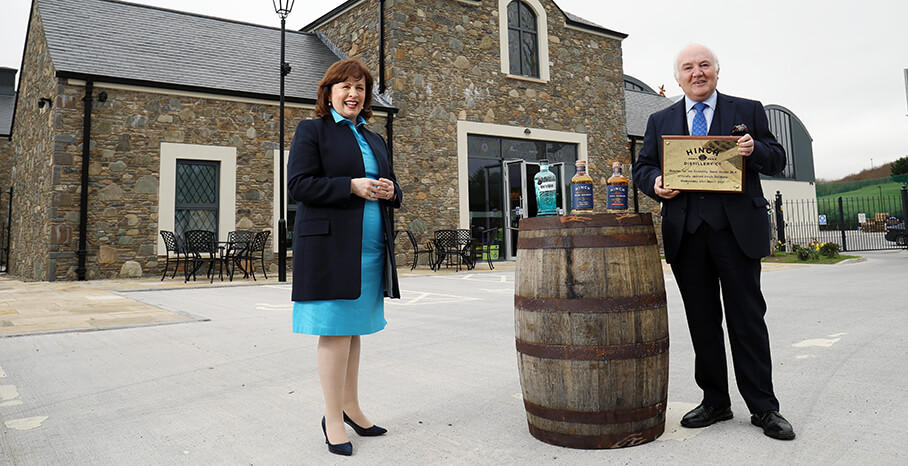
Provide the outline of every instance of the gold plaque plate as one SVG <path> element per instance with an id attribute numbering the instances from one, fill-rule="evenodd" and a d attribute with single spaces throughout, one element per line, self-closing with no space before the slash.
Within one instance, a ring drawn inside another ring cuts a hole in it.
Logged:
<path id="1" fill-rule="evenodd" d="M 744 192 L 744 161 L 737 151 L 737 136 L 662 136 L 663 146 L 662 172 L 664 188 L 685 191 L 714 192 Z"/>

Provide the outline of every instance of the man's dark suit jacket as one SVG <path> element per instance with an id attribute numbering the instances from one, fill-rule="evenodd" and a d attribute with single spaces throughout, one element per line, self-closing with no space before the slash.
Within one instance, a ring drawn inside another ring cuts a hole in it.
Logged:
<path id="1" fill-rule="evenodd" d="M 366 176 L 361 150 L 350 127 L 327 118 L 300 121 L 291 144 L 288 165 L 288 180 L 289 194 L 298 202 L 294 230 L 292 301 L 343 299 L 357 299 L 361 291 L 361 266 L 363 215 L 366 200 L 351 193 L 351 179 Z M 381 206 L 386 251 L 385 278 L 385 297 L 400 298 L 394 253 L 390 209 L 401 206 L 402 193 L 389 162 L 388 149 L 383 139 L 363 126 L 359 126 L 379 165 L 379 176 L 394 181 L 396 194 L 395 201 L 378 200 Z"/>
<path id="2" fill-rule="evenodd" d="M 709 132 L 710 136 L 731 136 L 736 125 L 745 125 L 755 142 L 753 154 L 745 158 L 745 189 L 743 193 L 710 193 L 705 195 L 719 197 L 735 239 L 744 253 L 751 258 L 756 259 L 770 255 L 769 223 L 766 209 L 769 204 L 764 196 L 758 174 L 775 175 L 784 169 L 786 162 L 784 150 L 769 130 L 767 117 L 761 102 L 719 94 Z M 662 225 L 664 249 L 667 262 L 671 262 L 678 252 L 684 230 L 689 197 L 702 194 L 683 192 L 671 199 L 663 199 L 654 193 L 654 179 L 662 174 L 661 164 L 662 148 L 661 135 L 689 135 L 683 97 L 679 102 L 650 116 L 647 124 L 643 145 L 633 169 L 633 176 L 636 186 L 653 199 L 662 202 Z"/>

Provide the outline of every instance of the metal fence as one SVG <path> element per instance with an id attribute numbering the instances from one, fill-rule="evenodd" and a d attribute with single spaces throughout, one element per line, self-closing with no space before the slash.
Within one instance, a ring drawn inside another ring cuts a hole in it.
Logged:
<path id="1" fill-rule="evenodd" d="M 895 249 L 902 249 L 906 247 L 886 238 L 887 227 L 903 224 L 908 202 L 905 187 L 899 196 L 880 196 L 856 198 L 842 198 L 799 200 L 784 200 L 778 193 L 774 203 L 774 211 L 771 217 L 774 244 L 782 250 L 790 251 L 794 244 L 805 246 L 812 241 L 831 242 L 841 245 L 843 251 L 861 251 Z"/>

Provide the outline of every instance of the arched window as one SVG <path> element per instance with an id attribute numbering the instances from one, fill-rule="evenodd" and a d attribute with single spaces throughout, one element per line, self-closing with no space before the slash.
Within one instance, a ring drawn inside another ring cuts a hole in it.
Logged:
<path id="1" fill-rule="evenodd" d="M 527 76 L 540 78 L 537 17 L 533 10 L 525 3 L 520 0 L 516 0 L 507 5 L 508 47 L 510 63 L 510 74 Z"/>

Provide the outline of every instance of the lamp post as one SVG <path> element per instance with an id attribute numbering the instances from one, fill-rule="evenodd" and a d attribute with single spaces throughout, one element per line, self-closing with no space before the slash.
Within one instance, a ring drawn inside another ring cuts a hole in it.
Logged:
<path id="1" fill-rule="evenodd" d="M 285 84 L 285 76 L 289 74 L 291 70 L 289 63 L 285 62 L 285 21 L 292 9 L 295 0 L 273 0 L 274 9 L 281 19 L 281 52 L 280 83 L 280 101 L 279 160 L 279 210 L 278 233 L 278 282 L 286 282 L 286 267 L 287 231 L 285 215 L 285 182 L 284 141 L 285 137 L 284 130 L 284 112 L 285 98 L 284 94 Z"/>

